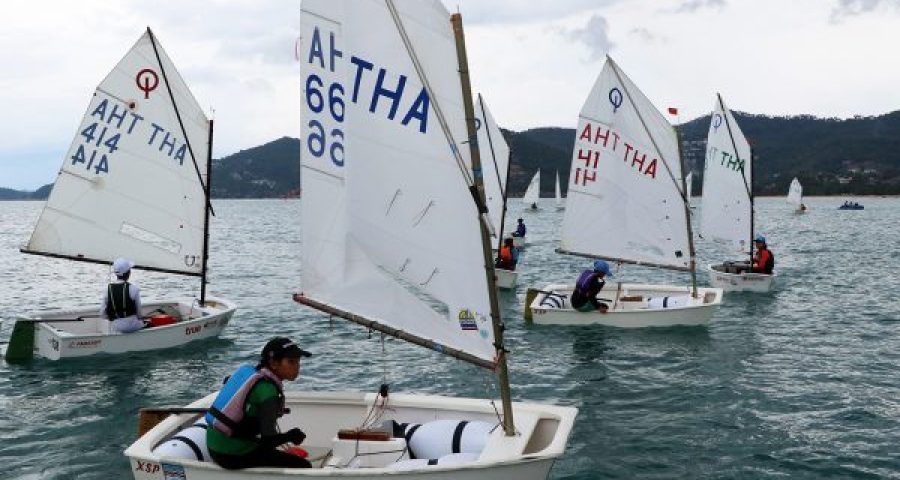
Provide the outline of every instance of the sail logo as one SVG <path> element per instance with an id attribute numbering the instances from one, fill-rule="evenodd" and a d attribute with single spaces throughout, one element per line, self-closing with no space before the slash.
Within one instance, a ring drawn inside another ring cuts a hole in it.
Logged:
<path id="1" fill-rule="evenodd" d="M 144 98 L 149 100 L 149 94 L 157 88 L 159 83 L 159 76 L 155 71 L 149 68 L 144 68 L 137 73 L 135 79 L 138 89 L 144 92 Z"/>
<path id="2" fill-rule="evenodd" d="M 613 107 L 613 113 L 617 112 L 618 108 L 620 108 L 623 102 L 623 96 L 621 91 L 617 87 L 613 87 L 609 92 L 608 97 L 610 102 Z"/>
<path id="3" fill-rule="evenodd" d="M 461 329 L 465 331 L 477 331 L 478 327 L 476 319 L 476 313 L 469 309 L 460 309 L 458 315 L 458 319 Z"/>
<path id="4" fill-rule="evenodd" d="M 743 173 L 745 165 L 745 160 L 737 157 L 729 151 L 719 150 L 716 147 L 710 146 L 707 156 L 713 163 L 717 156 L 719 157 L 719 166 L 729 169 L 733 171 Z"/>
<path id="5" fill-rule="evenodd" d="M 721 115 L 717 113 L 716 113 L 713 118 L 713 125 L 714 133 L 718 131 L 717 130 L 721 125 L 723 121 L 723 119 Z"/>
<path id="6" fill-rule="evenodd" d="M 576 168 L 575 185 L 581 182 L 582 186 L 595 180 L 597 166 L 603 150 L 614 158 L 620 154 L 624 163 L 643 176 L 656 179 L 659 160 L 654 157 L 640 151 L 615 131 L 601 124 L 594 125 L 590 122 L 586 122 L 579 135 L 577 141 L 583 144 L 589 144 L 599 147 L 601 151 L 579 147 L 577 158 L 585 162 L 585 168 L 583 173 L 579 173 Z"/>
<path id="7" fill-rule="evenodd" d="M 311 117 L 307 124 L 306 148 L 313 157 L 320 158 L 327 153 L 334 167 L 344 167 L 344 133 L 341 125 L 344 121 L 346 101 L 356 105 L 368 105 L 368 113 L 385 116 L 389 121 L 398 121 L 403 127 L 412 127 L 422 134 L 427 133 L 429 112 L 431 107 L 431 101 L 424 86 L 417 90 L 407 87 L 408 76 L 395 74 L 369 60 L 351 54 L 348 61 L 343 51 L 338 47 L 335 32 L 329 31 L 325 35 L 317 25 L 312 32 L 306 57 L 306 63 L 320 72 L 308 74 L 305 80 L 305 106 Z M 338 77 L 336 71 L 339 62 L 349 62 L 343 67 L 348 67 L 353 84 L 349 89 L 339 80 L 328 82 L 322 78 L 326 76 Z"/>

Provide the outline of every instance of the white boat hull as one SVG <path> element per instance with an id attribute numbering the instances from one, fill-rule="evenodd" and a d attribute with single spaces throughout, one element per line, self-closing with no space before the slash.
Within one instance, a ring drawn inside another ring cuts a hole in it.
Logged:
<path id="1" fill-rule="evenodd" d="M 497 289 L 512 290 L 516 288 L 518 273 L 514 271 L 497 268 L 495 269 Z"/>
<path id="2" fill-rule="evenodd" d="M 527 244 L 527 237 L 521 237 L 513 236 L 513 243 L 514 247 L 520 248 L 526 246 Z"/>
<path id="3" fill-rule="evenodd" d="M 698 288 L 698 298 L 691 297 L 691 287 L 621 283 L 607 285 L 597 298 L 608 300 L 609 309 L 605 314 L 598 311 L 590 312 L 580 312 L 571 308 L 568 301 L 575 285 L 551 284 L 543 288 L 541 292 L 554 292 L 554 296 L 539 292 L 528 307 L 532 315 L 532 321 L 536 324 L 561 325 L 604 325 L 613 327 L 630 328 L 682 326 L 699 326 L 708 324 L 721 303 L 723 291 L 718 288 Z M 662 297 L 677 298 L 686 304 L 672 307 L 663 307 L 656 305 Z M 546 301 L 550 297 L 557 297 L 560 301 Z"/>
<path id="4" fill-rule="evenodd" d="M 164 480 L 170 478 L 181 478 L 191 480 L 251 480 L 352 478 L 357 480 L 386 478 L 442 480 L 459 479 L 535 480 L 548 478 L 553 463 L 564 451 L 577 412 L 575 408 L 535 404 L 513 403 L 517 435 L 507 438 L 499 426 L 491 432 L 486 445 L 475 461 L 463 464 L 424 466 L 401 471 L 391 467 L 394 462 L 408 458 L 406 454 L 385 448 L 380 450 L 394 454 L 358 457 L 353 453 L 359 446 L 356 440 L 338 440 L 335 433 L 342 428 L 352 428 L 359 425 L 376 399 L 376 394 L 288 392 L 286 403 L 291 412 L 278 419 L 281 432 L 297 426 L 308 435 L 302 446 L 309 452 L 313 469 L 256 468 L 234 471 L 224 470 L 212 462 L 162 457 L 153 452 L 154 448 L 196 420 L 196 415 L 186 414 L 169 416 L 125 450 L 135 480 Z M 393 419 L 400 423 L 423 423 L 439 419 L 499 422 L 491 400 L 398 394 L 391 394 L 385 420 Z M 348 451 L 357 459 L 366 462 L 365 468 L 353 468 L 353 459 L 343 457 L 340 452 Z M 208 407 L 216 395 L 212 394 L 190 405 L 194 407 Z M 401 452 L 406 452 L 404 438 L 393 438 L 389 442 L 398 444 Z M 332 453 L 327 459 L 318 460 L 326 452 Z M 384 442 L 363 442 L 371 445 Z"/>
<path id="5" fill-rule="evenodd" d="M 776 274 L 771 275 L 760 273 L 752 273 L 748 272 L 740 273 L 728 273 L 715 268 L 718 265 L 708 265 L 708 272 L 711 285 L 724 290 L 737 292 L 741 291 L 752 292 L 770 292 L 775 284 Z"/>
<path id="6" fill-rule="evenodd" d="M 207 299 L 207 305 L 201 308 L 195 301 L 187 299 L 147 303 L 142 306 L 144 316 L 162 307 L 176 307 L 183 319 L 173 324 L 144 329 L 126 334 L 109 332 L 109 321 L 97 316 L 100 308 L 50 311 L 23 320 L 41 319 L 45 321 L 35 324 L 34 354 L 53 360 L 86 356 L 104 353 L 113 354 L 160 349 L 183 345 L 190 342 L 218 336 L 231 320 L 236 308 L 232 302 L 220 299 Z M 45 320 L 57 318 L 75 318 L 86 317 L 82 322 L 54 322 Z"/>

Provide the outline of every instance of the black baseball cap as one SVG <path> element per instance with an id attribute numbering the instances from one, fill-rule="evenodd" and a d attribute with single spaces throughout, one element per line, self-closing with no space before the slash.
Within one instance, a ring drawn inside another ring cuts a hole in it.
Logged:
<path id="1" fill-rule="evenodd" d="M 313 355 L 309 352 L 302 349 L 292 341 L 285 337 L 275 337 L 266 343 L 261 353 L 261 359 L 263 363 L 270 359 L 286 358 L 287 357 L 292 358 L 309 357 Z"/>

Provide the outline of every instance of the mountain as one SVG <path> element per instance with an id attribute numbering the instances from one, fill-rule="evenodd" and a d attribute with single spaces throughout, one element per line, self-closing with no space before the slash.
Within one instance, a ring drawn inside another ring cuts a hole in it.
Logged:
<path id="1" fill-rule="evenodd" d="M 856 117 L 850 119 L 818 118 L 808 115 L 780 117 L 733 112 L 740 127 L 754 147 L 754 189 L 758 195 L 785 195 L 792 178 L 799 177 L 806 195 L 863 194 L 900 194 L 900 110 L 880 116 Z M 213 161 L 213 198 L 265 198 L 295 196 L 300 193 L 300 140 L 283 136 L 282 138 Z M 555 174 L 559 172 L 563 192 L 567 187 L 575 130 L 570 128 L 544 127 L 517 132 L 503 129 L 504 136 L 511 149 L 512 160 L 509 183 L 510 196 L 521 196 L 538 167 L 542 170 L 541 193 L 543 197 L 553 197 Z M 705 116 L 680 125 L 685 163 L 695 174 L 694 195 L 700 194 L 706 139 L 710 117 Z M 0 200 L 45 199 L 52 185 L 47 185 L 33 193 L 0 188 Z"/>
<path id="2" fill-rule="evenodd" d="M 0 188 L 0 201 L 7 200 L 46 200 L 48 196 L 53 184 L 48 184 L 41 187 L 37 190 L 33 192 L 27 191 L 22 191 L 4 188 Z"/>
<path id="3" fill-rule="evenodd" d="M 212 194 L 213 198 L 265 198 L 291 196 L 296 195 L 300 188 L 300 140 L 293 138 L 283 137 L 274 141 L 218 159 L 213 162 Z"/>
<path id="4" fill-rule="evenodd" d="M 754 190 L 757 195 L 785 195 L 792 178 L 799 177 L 806 195 L 865 194 L 900 194 L 900 110 L 880 116 L 856 117 L 849 119 L 819 118 L 808 115 L 780 117 L 733 112 L 743 132 L 754 147 Z M 574 129 L 554 128 L 540 128 L 519 132 L 504 131 L 507 142 L 511 145 L 513 161 L 510 178 L 510 196 L 521 196 L 536 168 L 542 169 L 541 193 L 546 197 L 554 196 L 554 171 L 560 171 L 562 187 L 565 192 L 575 135 Z M 686 166 L 695 173 L 694 194 L 700 194 L 708 128 L 711 117 L 707 115 L 679 126 Z"/>

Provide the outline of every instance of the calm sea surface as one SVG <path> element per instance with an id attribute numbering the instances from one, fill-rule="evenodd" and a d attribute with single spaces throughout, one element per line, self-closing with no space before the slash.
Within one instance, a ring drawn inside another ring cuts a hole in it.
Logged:
<path id="1" fill-rule="evenodd" d="M 836 211 L 840 198 L 810 198 L 808 215 L 794 216 L 782 199 L 758 199 L 757 224 L 776 254 L 779 288 L 772 294 L 729 294 L 709 328 L 621 330 L 598 327 L 531 326 L 521 320 L 525 287 L 574 278 L 589 261 L 554 254 L 561 217 L 548 200 L 539 213 L 520 213 L 521 205 L 513 200 L 511 218 L 525 217 L 531 242 L 522 259 L 519 292 L 500 297 L 508 327 L 512 385 L 515 398 L 577 406 L 580 410 L 566 455 L 554 466 L 553 478 L 900 478 L 900 313 L 897 238 L 900 233 L 900 199 L 864 198 L 865 211 Z M 399 341 L 369 335 L 361 328 L 298 306 L 289 299 L 300 281 L 299 200 L 215 201 L 211 255 L 211 293 L 235 300 L 239 311 L 221 338 L 178 349 L 65 362 L 37 360 L 25 366 L 0 363 L 0 479 L 96 479 L 131 478 L 123 451 L 136 437 L 136 411 L 143 406 L 182 405 L 214 390 L 237 364 L 252 360 L 269 336 L 288 335 L 319 355 L 304 362 L 301 377 L 289 389 L 375 391 L 385 378 L 395 391 L 467 396 L 497 396 L 490 374 Z M 98 302 L 107 278 L 107 267 L 19 254 L 44 203 L 0 201 L 0 343 L 6 343 L 16 313 Z M 145 299 L 200 290 L 197 279 L 135 271 Z M 625 266 L 616 274 L 620 280 L 688 283 L 688 275 Z M 700 240 L 700 263 L 727 258 L 723 249 Z"/>

